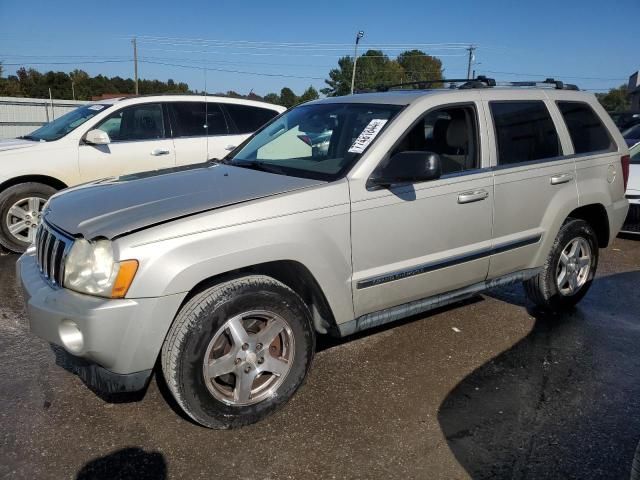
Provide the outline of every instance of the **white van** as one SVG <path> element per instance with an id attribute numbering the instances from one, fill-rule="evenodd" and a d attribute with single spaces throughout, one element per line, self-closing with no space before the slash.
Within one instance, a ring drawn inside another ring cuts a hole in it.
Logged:
<path id="1" fill-rule="evenodd" d="M 200 163 L 225 156 L 261 126 L 286 109 L 280 106 L 241 99 L 196 95 L 164 95 L 111 99 L 85 105 L 47 124 L 30 134 L 18 139 L 0 141 L 0 245 L 20 253 L 33 241 L 43 206 L 48 198 L 58 190 L 87 181 L 126 174 Z"/>

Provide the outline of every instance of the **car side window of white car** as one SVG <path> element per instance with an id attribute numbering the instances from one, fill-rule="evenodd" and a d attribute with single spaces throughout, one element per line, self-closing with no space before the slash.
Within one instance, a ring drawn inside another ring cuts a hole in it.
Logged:
<path id="1" fill-rule="evenodd" d="M 160 139 L 165 137 L 165 131 L 164 118 L 161 104 L 157 103 L 151 103 L 147 104 L 141 104 L 123 108 L 105 119 L 97 128 L 107 133 L 112 142 L 148 140 Z"/>

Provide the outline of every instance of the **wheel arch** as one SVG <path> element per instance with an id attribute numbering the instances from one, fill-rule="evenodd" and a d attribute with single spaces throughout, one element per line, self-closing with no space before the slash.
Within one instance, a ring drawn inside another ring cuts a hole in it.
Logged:
<path id="1" fill-rule="evenodd" d="M 193 297 L 204 290 L 214 285 L 247 275 L 266 275 L 282 283 L 299 295 L 308 307 L 312 315 L 315 331 L 321 334 L 339 335 L 336 320 L 325 294 L 314 276 L 306 266 L 296 260 L 277 260 L 243 267 L 211 276 L 199 282 L 192 288 L 184 299 L 178 311 Z"/>
<path id="2" fill-rule="evenodd" d="M 35 174 L 31 175 L 25 175 L 14 177 L 5 181 L 0 184 L 0 191 L 3 191 L 13 186 L 25 183 L 35 182 L 47 185 L 57 190 L 61 190 L 68 187 L 64 182 L 52 176 Z"/>
<path id="3" fill-rule="evenodd" d="M 577 208 L 570 212 L 569 217 L 580 219 L 590 224 L 596 234 L 598 241 L 598 246 L 601 248 L 605 248 L 609 245 L 610 239 L 610 230 L 608 214 L 604 205 L 597 203 L 584 205 Z"/>

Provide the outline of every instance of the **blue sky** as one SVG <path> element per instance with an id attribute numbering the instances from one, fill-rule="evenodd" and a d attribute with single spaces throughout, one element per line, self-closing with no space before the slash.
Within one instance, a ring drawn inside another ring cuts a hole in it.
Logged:
<path id="1" fill-rule="evenodd" d="M 640 67 L 640 60 L 634 27 L 640 15 L 640 0 L 582 1 L 483 1 L 430 2 L 425 0 L 381 1 L 374 0 L 354 2 L 327 0 L 321 2 L 261 1 L 111 1 L 107 3 L 80 1 L 53 2 L 0 0 L 0 57 L 8 74 L 13 72 L 17 63 L 43 70 L 51 69 L 65 71 L 81 68 L 93 74 L 133 76 L 131 36 L 139 36 L 140 77 L 185 81 L 194 89 L 204 90 L 205 74 L 201 69 L 157 64 L 161 63 L 212 68 L 206 73 L 206 88 L 210 92 L 233 90 L 263 94 L 289 86 L 299 94 L 310 85 L 321 88 L 330 68 L 336 65 L 339 56 L 351 54 L 356 30 L 365 30 L 361 49 L 378 44 L 392 57 L 405 48 L 394 45 L 416 46 L 442 59 L 448 77 L 466 76 L 466 52 L 461 48 L 444 48 L 443 43 L 474 43 L 477 47 L 475 70 L 501 80 L 540 78 L 553 75 L 588 89 L 604 89 L 625 83 L 629 75 Z M 71 63 L 56 66 L 52 62 Z"/>

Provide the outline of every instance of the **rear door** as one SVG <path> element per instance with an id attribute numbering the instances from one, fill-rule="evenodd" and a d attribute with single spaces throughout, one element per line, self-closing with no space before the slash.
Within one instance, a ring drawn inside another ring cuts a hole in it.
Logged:
<path id="1" fill-rule="evenodd" d="M 232 103 L 224 103 L 220 105 L 226 111 L 229 121 L 230 135 L 222 137 L 209 136 L 209 155 L 216 153 L 221 158 L 243 142 L 254 132 L 279 114 L 275 110 L 248 105 Z"/>
<path id="2" fill-rule="evenodd" d="M 226 153 L 215 148 L 209 149 L 208 145 L 210 138 L 214 144 L 215 139 L 228 136 L 229 130 L 226 119 L 218 103 L 201 101 L 184 101 L 182 102 L 171 102 L 167 104 L 170 112 L 173 139 L 176 151 L 176 165 L 184 165 L 201 163 L 213 158 L 222 158 Z"/>
<path id="3" fill-rule="evenodd" d="M 133 105 L 117 110 L 95 127 L 108 133 L 111 141 L 108 145 L 92 145 L 81 142 L 79 149 L 79 168 L 81 180 L 86 181 L 102 178 L 145 171 L 161 169 L 175 166 L 175 154 L 173 142 L 170 138 L 167 119 L 164 113 L 164 107 L 160 102 Z"/>
<path id="4" fill-rule="evenodd" d="M 543 251 L 540 246 L 555 237 L 559 219 L 578 206 L 575 165 L 573 157 L 565 155 L 570 151 L 566 133 L 556 110 L 541 91 L 503 92 L 494 91 L 484 95 L 491 98 L 485 103 L 489 123 L 494 127 L 489 129 L 492 148 L 494 171 L 494 211 L 493 254 L 490 262 L 489 279 L 530 267 Z"/>

